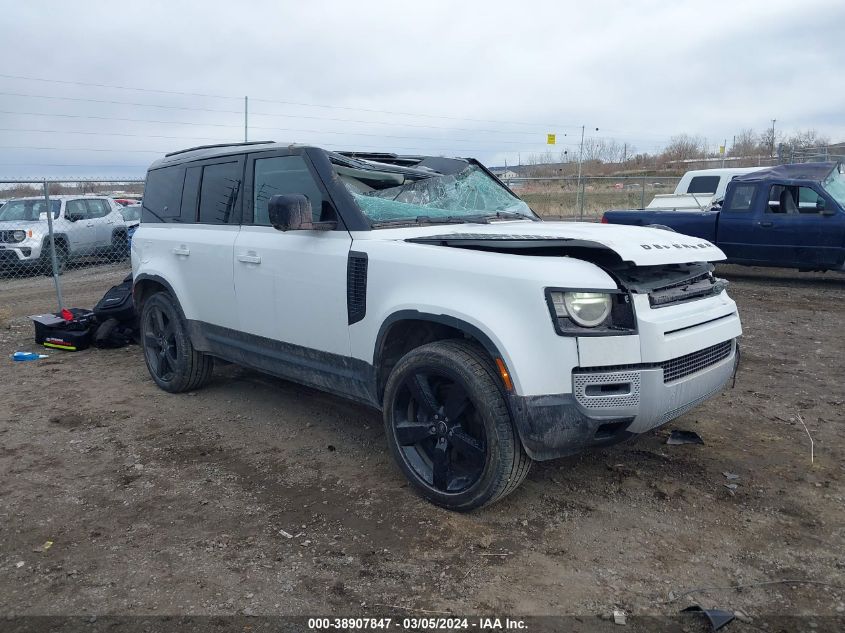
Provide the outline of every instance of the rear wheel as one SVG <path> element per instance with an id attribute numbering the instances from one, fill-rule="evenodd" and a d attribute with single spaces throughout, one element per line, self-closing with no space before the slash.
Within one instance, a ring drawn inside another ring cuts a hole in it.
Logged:
<path id="1" fill-rule="evenodd" d="M 112 245 L 114 256 L 120 261 L 126 259 L 130 253 L 128 236 L 126 231 L 116 231 L 112 237 Z"/>
<path id="2" fill-rule="evenodd" d="M 205 385 L 211 377 L 213 369 L 213 358 L 195 350 L 187 334 L 180 311 L 174 299 L 167 292 L 158 292 L 147 299 L 143 305 L 141 317 L 141 339 L 144 351 L 145 361 L 151 376 L 158 386 L 166 391 L 175 393 L 193 390 Z"/>
<path id="3" fill-rule="evenodd" d="M 496 371 L 482 349 L 467 341 L 449 340 L 428 344 L 411 351 L 399 361 L 388 379 L 384 401 L 384 419 L 389 448 L 401 469 L 415 488 L 433 503 L 454 510 L 469 511 L 492 503 L 513 491 L 527 475 L 531 463 L 514 429 Z"/>

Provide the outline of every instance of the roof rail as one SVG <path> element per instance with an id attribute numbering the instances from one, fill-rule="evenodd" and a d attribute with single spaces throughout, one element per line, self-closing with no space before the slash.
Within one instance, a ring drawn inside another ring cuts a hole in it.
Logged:
<path id="1" fill-rule="evenodd" d="M 265 141 L 239 142 L 204 145 L 197 146 L 164 154 L 168 157 L 197 150 L 206 149 L 225 147 L 230 147 L 245 146 L 272 143 L 275 141 L 269 140 Z"/>

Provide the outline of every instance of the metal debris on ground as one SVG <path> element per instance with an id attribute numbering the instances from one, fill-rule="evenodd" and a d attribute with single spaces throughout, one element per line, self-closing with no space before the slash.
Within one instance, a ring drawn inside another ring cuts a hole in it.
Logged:
<path id="1" fill-rule="evenodd" d="M 671 445 L 696 444 L 704 444 L 702 439 L 696 432 L 681 430 L 673 430 L 666 442 L 666 444 Z"/>
<path id="2" fill-rule="evenodd" d="M 614 624 L 621 625 L 626 625 L 626 615 L 624 611 L 620 610 L 613 610 L 613 618 Z"/>
<path id="3" fill-rule="evenodd" d="M 690 613 L 699 612 L 705 615 L 713 632 L 717 631 L 735 619 L 735 615 L 733 612 L 719 609 L 705 609 L 698 605 L 693 605 L 682 610 L 681 613 L 689 612 Z"/>
<path id="4" fill-rule="evenodd" d="M 725 472 L 721 473 L 729 480 L 736 480 L 740 478 L 741 477 L 737 474 L 728 472 Z"/>

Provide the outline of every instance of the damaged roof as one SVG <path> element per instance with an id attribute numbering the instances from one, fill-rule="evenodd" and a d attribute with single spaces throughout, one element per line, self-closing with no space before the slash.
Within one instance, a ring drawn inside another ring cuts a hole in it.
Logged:
<path id="1" fill-rule="evenodd" d="M 837 168 L 838 162 L 820 162 L 818 163 L 805 163 L 780 165 L 762 169 L 736 176 L 732 179 L 737 182 L 755 182 L 772 179 L 785 180 L 798 180 L 820 182 L 829 176 L 831 172 Z"/>
<path id="2" fill-rule="evenodd" d="M 225 156 L 232 156 L 259 151 L 284 150 L 295 148 L 313 148 L 327 153 L 333 162 L 355 161 L 359 166 L 373 168 L 372 163 L 390 167 L 399 172 L 409 170 L 443 174 L 455 174 L 463 170 L 471 160 L 467 159 L 419 155 L 400 155 L 392 153 L 348 151 L 331 152 L 315 145 L 269 141 L 254 141 L 247 142 L 205 145 L 193 147 L 168 153 L 164 157 L 153 162 L 149 170 L 185 162 Z"/>

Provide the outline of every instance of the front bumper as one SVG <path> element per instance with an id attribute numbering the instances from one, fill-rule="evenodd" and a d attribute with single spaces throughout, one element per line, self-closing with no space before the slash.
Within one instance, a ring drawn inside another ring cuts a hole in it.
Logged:
<path id="1" fill-rule="evenodd" d="M 38 259 L 40 252 L 36 253 L 36 249 L 30 245 L 19 243 L 14 245 L 0 244 L 0 265 L 4 264 L 7 265 L 26 264 Z"/>
<path id="2" fill-rule="evenodd" d="M 590 447 L 605 446 L 624 440 L 662 425 L 678 417 L 721 390 L 734 374 L 738 357 L 736 340 L 731 339 L 705 349 L 660 363 L 591 368 L 576 368 L 572 374 L 573 393 L 541 396 L 511 396 L 510 402 L 514 420 L 526 451 L 534 460 L 547 460 L 579 452 Z"/>

